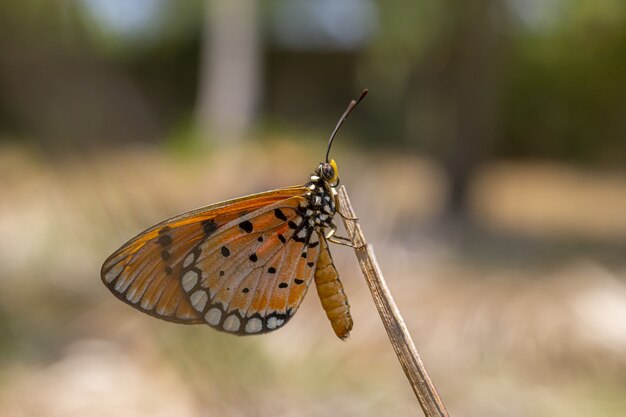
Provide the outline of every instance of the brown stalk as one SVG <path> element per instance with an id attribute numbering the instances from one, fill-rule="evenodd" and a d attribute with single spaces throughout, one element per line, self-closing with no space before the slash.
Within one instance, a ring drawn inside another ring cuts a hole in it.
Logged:
<path id="1" fill-rule="evenodd" d="M 341 186 L 338 191 L 339 205 L 345 227 L 353 244 L 356 256 L 373 298 L 375 304 L 397 357 L 422 408 L 426 417 L 447 417 L 448 413 L 431 380 L 421 360 L 400 313 L 388 288 L 374 254 L 373 248 L 366 241 L 360 226 L 356 220 L 356 215 L 350 203 L 345 187 Z"/>

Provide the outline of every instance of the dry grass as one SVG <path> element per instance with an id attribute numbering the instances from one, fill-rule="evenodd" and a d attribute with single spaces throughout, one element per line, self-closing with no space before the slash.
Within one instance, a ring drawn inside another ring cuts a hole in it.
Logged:
<path id="1" fill-rule="evenodd" d="M 496 164 L 483 171 L 475 184 L 474 201 L 474 210 L 481 219 L 493 227 L 508 229 L 517 233 L 525 233 L 543 237 L 558 235 L 565 237 L 580 237 L 604 239 L 626 239 L 626 174 L 590 172 L 585 172 L 566 166 L 538 162 L 531 164 Z"/>
<path id="2" fill-rule="evenodd" d="M 254 146 L 187 158 L 169 155 L 152 148 L 133 148 L 87 157 L 74 156 L 53 161 L 21 148 L 0 149 L 0 327 L 1 331 L 0 410 L 7 416 L 133 415 L 222 416 L 412 415 L 421 412 L 399 368 L 350 249 L 332 248 L 352 305 L 356 328 L 347 344 L 336 340 L 312 291 L 291 324 L 276 333 L 260 337 L 236 338 L 199 326 L 177 326 L 147 317 L 115 300 L 99 282 L 101 260 L 133 234 L 166 216 L 208 203 L 266 189 L 302 182 L 317 163 L 307 148 L 276 141 L 270 148 Z M 608 264 L 597 253 L 573 252 L 549 262 L 501 262 L 507 248 L 493 251 L 493 262 L 461 252 L 457 241 L 425 227 L 440 212 L 445 196 L 443 175 L 432 162 L 407 156 L 371 157 L 340 149 L 335 152 L 354 205 L 424 361 L 452 416 L 622 416 L 626 406 L 626 259 Z M 475 215 L 491 230 L 527 234 L 543 245 L 554 237 L 623 242 L 625 217 L 619 215 L 626 192 L 625 177 L 581 173 L 561 168 L 500 165 L 476 185 Z M 468 245 L 481 246 L 480 236 L 471 236 Z"/>

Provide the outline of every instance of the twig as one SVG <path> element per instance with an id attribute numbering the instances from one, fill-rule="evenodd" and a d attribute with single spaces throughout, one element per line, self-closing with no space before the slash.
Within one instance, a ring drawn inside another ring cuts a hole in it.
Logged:
<path id="1" fill-rule="evenodd" d="M 343 221 L 352 242 L 359 263 L 374 300 L 376 306 L 400 363 L 424 412 L 427 417 L 448 417 L 448 414 L 419 356 L 401 315 L 387 286 L 376 260 L 372 246 L 367 243 L 359 224 L 356 220 L 356 215 L 350 203 L 345 187 L 341 186 L 338 193 L 340 210 L 345 217 Z"/>

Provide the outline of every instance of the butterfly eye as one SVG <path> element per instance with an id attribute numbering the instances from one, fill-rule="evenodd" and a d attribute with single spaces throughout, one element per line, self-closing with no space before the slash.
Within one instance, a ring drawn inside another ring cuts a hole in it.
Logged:
<path id="1" fill-rule="evenodd" d="M 322 176 L 323 176 L 325 180 L 330 181 L 334 178 L 335 174 L 334 168 L 328 163 L 324 163 L 322 166 L 321 170 Z"/>

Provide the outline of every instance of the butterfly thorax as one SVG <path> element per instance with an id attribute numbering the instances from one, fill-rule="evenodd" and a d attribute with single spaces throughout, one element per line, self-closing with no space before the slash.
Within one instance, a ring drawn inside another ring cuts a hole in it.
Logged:
<path id="1" fill-rule="evenodd" d="M 302 215 L 305 219 L 309 227 L 314 228 L 319 228 L 334 227 L 332 220 L 337 210 L 335 199 L 336 193 L 333 186 L 317 172 L 310 176 L 310 181 L 305 185 L 309 190 L 306 194 L 306 203 L 302 207 Z"/>

